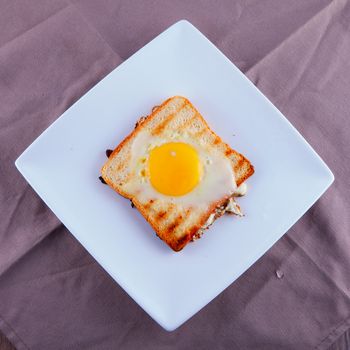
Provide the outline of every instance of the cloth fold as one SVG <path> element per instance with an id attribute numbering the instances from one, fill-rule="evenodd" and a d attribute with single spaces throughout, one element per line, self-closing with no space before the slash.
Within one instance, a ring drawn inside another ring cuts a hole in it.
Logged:
<path id="1" fill-rule="evenodd" d="M 348 1 L 296 0 L 285 3 L 270 0 L 209 2 L 181 1 L 152 1 L 146 9 L 137 2 L 80 0 L 47 2 L 41 1 L 5 1 L 5 11 L 0 11 L 0 80 L 0 223 L 0 329 L 18 349 L 136 349 L 197 349 L 328 349 L 350 326 L 350 235 L 350 207 L 348 179 L 350 174 L 349 152 L 350 64 L 350 6 Z M 168 333 L 160 328 L 106 273 L 63 226 L 28 185 L 14 167 L 14 160 L 30 143 L 68 107 L 121 62 L 174 22 L 184 18 L 188 19 L 215 43 L 239 67 L 286 116 L 312 145 L 335 173 L 335 183 L 295 226 L 243 275 L 212 302 L 175 332 Z"/>
<path id="2" fill-rule="evenodd" d="M 44 204 L 22 177 L 18 175 L 14 162 L 20 153 L 69 106 L 120 63 L 120 58 L 103 41 L 92 27 L 88 25 L 73 6 L 69 5 L 52 14 L 45 20 L 41 21 L 0 48 L 0 77 L 1 113 L 0 126 L 1 152 L 1 165 L 0 172 L 3 178 L 0 184 L 1 208 L 0 249 L 0 274 L 58 226 L 59 221 Z"/>

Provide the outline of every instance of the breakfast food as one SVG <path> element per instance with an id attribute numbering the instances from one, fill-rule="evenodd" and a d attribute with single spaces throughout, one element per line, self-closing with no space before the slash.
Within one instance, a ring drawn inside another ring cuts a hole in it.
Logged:
<path id="1" fill-rule="evenodd" d="M 226 212 L 242 215 L 240 209 L 233 197 L 240 191 L 245 190 L 240 186 L 254 172 L 254 168 L 244 156 L 232 149 L 215 134 L 189 100 L 180 96 L 175 96 L 154 108 L 149 116 L 143 117 L 137 122 L 134 130 L 115 148 L 102 168 L 102 180 L 121 195 L 131 200 L 132 204 L 138 209 L 153 228 L 158 236 L 174 250 L 179 251 L 189 242 L 198 238 L 215 220 Z"/>

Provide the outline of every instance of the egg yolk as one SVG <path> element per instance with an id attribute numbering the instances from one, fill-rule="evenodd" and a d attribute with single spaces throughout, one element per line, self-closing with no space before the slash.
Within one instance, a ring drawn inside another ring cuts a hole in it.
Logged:
<path id="1" fill-rule="evenodd" d="M 160 193 L 171 196 L 179 196 L 184 195 L 192 190 L 198 184 L 200 177 L 201 165 L 197 151 L 190 145 L 183 143 L 166 143 L 153 149 L 150 153 L 149 160 L 149 173 L 152 186 Z"/>

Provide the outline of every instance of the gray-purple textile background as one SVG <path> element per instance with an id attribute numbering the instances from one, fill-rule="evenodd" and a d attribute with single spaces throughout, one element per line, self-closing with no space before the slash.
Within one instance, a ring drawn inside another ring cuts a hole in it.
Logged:
<path id="1" fill-rule="evenodd" d="M 18 349 L 318 349 L 328 349 L 350 326 L 350 25 L 350 3 L 345 0 L 290 0 L 188 1 L 44 0 L 0 0 L 0 329 Z M 15 168 L 14 161 L 27 146 L 67 108 L 114 68 L 171 24 L 184 18 L 192 22 L 242 70 L 290 120 L 327 163 L 335 174 L 335 183 L 287 234 L 240 278 L 211 303 L 176 331 L 169 333 L 159 327 L 104 271 L 71 235 L 39 198 Z M 276 269 L 285 273 L 283 278 L 276 278 Z"/>

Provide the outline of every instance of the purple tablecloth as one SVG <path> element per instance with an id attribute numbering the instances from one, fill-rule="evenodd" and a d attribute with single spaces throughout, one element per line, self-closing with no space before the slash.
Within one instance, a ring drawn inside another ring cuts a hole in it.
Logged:
<path id="1" fill-rule="evenodd" d="M 49 0 L 0 0 L 0 329 L 18 349 L 322 349 L 326 349 L 350 327 L 350 143 L 350 1 L 325 0 L 177 1 Z M 327 163 L 335 174 L 335 183 L 287 234 L 240 278 L 211 303 L 176 331 L 169 333 L 160 328 L 101 268 L 41 201 L 15 168 L 14 161 L 23 150 L 68 107 L 120 63 L 170 25 L 182 18 L 188 19 L 221 49 L 258 86 L 298 129 Z"/>

